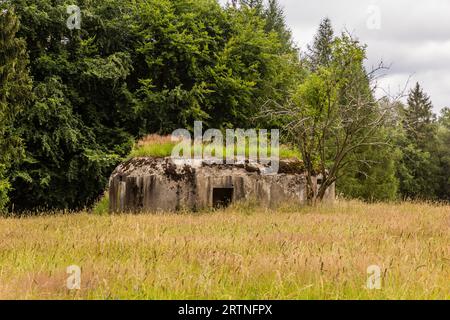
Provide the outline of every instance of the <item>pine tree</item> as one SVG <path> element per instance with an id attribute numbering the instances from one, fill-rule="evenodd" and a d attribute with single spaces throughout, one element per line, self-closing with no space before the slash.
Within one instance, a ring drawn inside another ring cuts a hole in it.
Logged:
<path id="1" fill-rule="evenodd" d="M 16 38 L 16 34 L 19 29 L 19 22 L 13 10 L 0 5 L 0 210 L 4 207 L 8 199 L 7 195 L 10 185 L 7 176 L 7 169 L 22 156 L 23 150 L 20 135 L 17 128 L 14 123 L 18 115 L 25 107 L 31 95 L 31 81 L 27 69 L 28 61 L 25 40 Z"/>
<path id="2" fill-rule="evenodd" d="M 321 21 L 317 34 L 315 36 L 312 46 L 308 46 L 308 50 L 309 52 L 308 56 L 313 70 L 317 70 L 321 66 L 328 66 L 331 60 L 332 52 L 332 45 L 334 38 L 334 31 L 332 27 L 331 20 L 328 18 L 326 18 Z"/>

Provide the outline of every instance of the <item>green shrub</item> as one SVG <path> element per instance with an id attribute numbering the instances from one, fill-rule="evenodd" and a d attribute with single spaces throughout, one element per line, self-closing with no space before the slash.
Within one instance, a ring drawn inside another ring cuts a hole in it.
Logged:
<path id="1" fill-rule="evenodd" d="M 94 206 L 92 210 L 92 213 L 95 215 L 105 215 L 109 214 L 109 193 L 106 191 L 102 197 L 100 199 Z"/>
<path id="2" fill-rule="evenodd" d="M 6 206 L 7 205 L 9 200 L 8 193 L 11 187 L 9 182 L 5 179 L 2 179 L 0 176 L 0 213 L 1 213 L 5 210 Z"/>

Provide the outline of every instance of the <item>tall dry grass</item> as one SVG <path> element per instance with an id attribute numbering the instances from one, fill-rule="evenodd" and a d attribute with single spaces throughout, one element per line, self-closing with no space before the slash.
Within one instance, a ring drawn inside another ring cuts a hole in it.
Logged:
<path id="1" fill-rule="evenodd" d="M 171 136 L 169 135 L 163 136 L 156 134 L 149 134 L 140 139 L 137 143 L 138 148 L 139 147 L 144 147 L 150 145 L 158 144 L 161 145 L 174 143 Z"/>
<path id="2" fill-rule="evenodd" d="M 0 298 L 7 299 L 94 299 L 358 299 L 450 299 L 450 207 L 425 204 L 378 204 L 368 205 L 356 202 L 340 202 L 332 206 L 324 206 L 316 208 L 286 208 L 276 212 L 244 205 L 215 212 L 147 215 L 94 216 L 86 213 L 13 219 L 0 219 Z M 66 269 L 70 264 L 82 267 L 81 291 L 66 290 Z M 370 291 L 366 287 L 368 265 L 379 265 L 382 270 L 382 289 Z"/>

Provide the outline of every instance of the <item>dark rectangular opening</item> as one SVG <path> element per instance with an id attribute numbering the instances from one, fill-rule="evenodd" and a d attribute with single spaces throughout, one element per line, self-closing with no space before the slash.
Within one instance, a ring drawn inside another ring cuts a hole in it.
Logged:
<path id="1" fill-rule="evenodd" d="M 219 208 L 226 207 L 230 205 L 233 199 L 234 188 L 214 188 L 213 191 L 213 207 L 215 208 Z"/>

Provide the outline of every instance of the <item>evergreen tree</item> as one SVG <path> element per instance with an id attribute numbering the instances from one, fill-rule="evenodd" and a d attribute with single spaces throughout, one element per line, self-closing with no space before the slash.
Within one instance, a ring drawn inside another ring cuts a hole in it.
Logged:
<path id="1" fill-rule="evenodd" d="M 4 208 L 8 200 L 8 192 L 10 188 L 9 174 L 8 171 L 10 167 L 22 157 L 23 153 L 22 141 L 20 137 L 19 131 L 15 125 L 16 119 L 19 115 L 25 109 L 31 94 L 31 80 L 29 76 L 27 67 L 28 63 L 28 57 L 26 51 L 26 44 L 24 40 L 16 37 L 19 27 L 19 22 L 12 8 L 0 5 L 0 210 Z"/>
<path id="2" fill-rule="evenodd" d="M 407 106 L 404 111 L 405 114 L 404 119 L 404 125 L 408 138 L 416 143 L 418 147 L 423 148 L 429 144 L 435 136 L 436 132 L 436 117 L 433 113 L 433 106 L 428 95 L 424 92 L 418 82 L 410 92 L 407 102 Z"/>
<path id="3" fill-rule="evenodd" d="M 439 198 L 445 200 L 450 201 L 450 108 L 445 108 L 441 111 L 441 115 L 439 119 L 438 140 L 438 147 L 437 154 L 439 158 L 440 176 L 440 181 L 438 193 Z"/>
<path id="4" fill-rule="evenodd" d="M 104 147 L 97 142 L 92 129 L 86 126 L 73 111 L 68 88 L 61 83 L 61 79 L 57 76 L 48 78 L 46 82 L 38 83 L 33 90 L 35 98 L 32 107 L 20 117 L 18 122 L 24 133 L 24 143 L 26 147 L 26 159 L 13 168 L 14 172 L 13 189 L 10 194 L 11 202 L 17 211 L 33 211 L 43 209 L 82 209 L 91 204 L 103 191 L 107 183 L 109 174 L 120 159 L 115 153 L 103 151 Z"/>
<path id="5" fill-rule="evenodd" d="M 334 33 L 331 22 L 330 18 L 326 18 L 321 21 L 317 34 L 315 36 L 312 46 L 308 46 L 308 55 L 309 61 L 313 70 L 317 70 L 320 66 L 328 66 L 332 58 L 332 45 L 334 38 Z"/>
<path id="6" fill-rule="evenodd" d="M 400 190 L 403 198 L 416 199 L 437 199 L 439 191 L 440 171 L 438 155 L 437 125 L 436 118 L 432 111 L 433 107 L 429 97 L 417 83 L 408 96 L 407 105 L 403 109 L 403 124 L 405 135 L 397 142 L 402 149 L 403 155 L 398 167 L 398 174 L 400 181 Z"/>
<path id="7" fill-rule="evenodd" d="M 292 39 L 292 34 L 286 24 L 285 17 L 283 9 L 279 4 L 278 0 L 269 0 L 267 7 L 264 13 L 264 17 L 266 20 L 266 31 L 268 32 L 273 31 L 277 33 L 280 39 L 283 44 L 283 50 L 288 51 L 294 50 L 294 47 Z"/>

